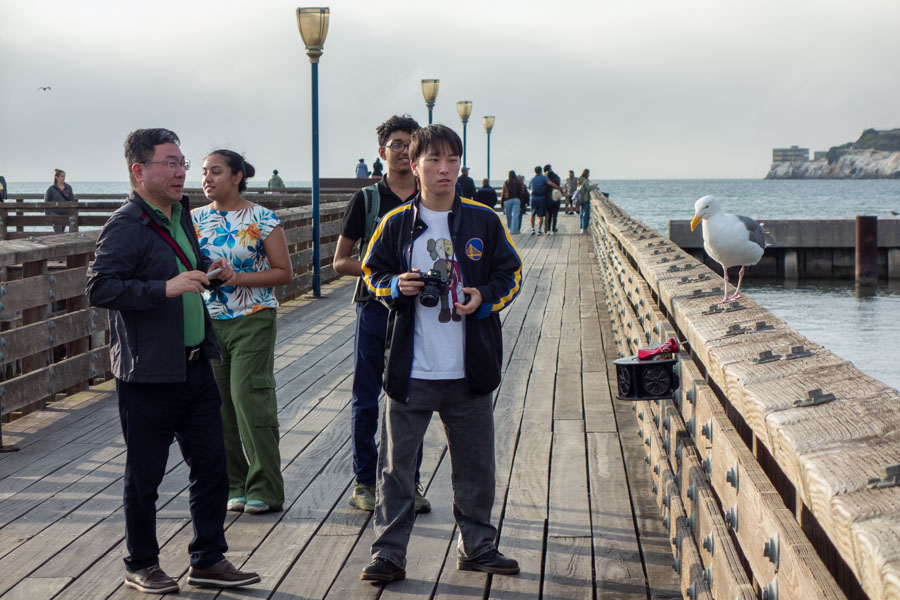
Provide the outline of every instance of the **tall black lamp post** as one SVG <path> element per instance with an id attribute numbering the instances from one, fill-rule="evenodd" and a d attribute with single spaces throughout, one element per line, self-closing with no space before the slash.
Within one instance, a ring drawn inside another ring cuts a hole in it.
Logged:
<path id="1" fill-rule="evenodd" d="M 320 221 L 319 210 L 319 142 L 318 119 L 318 61 L 323 52 L 324 41 L 327 35 L 330 12 L 328 7 L 301 7 L 296 9 L 297 22 L 299 31 L 306 48 L 312 69 L 311 89 L 312 97 L 312 197 L 313 225 L 313 297 L 321 297 Z"/>

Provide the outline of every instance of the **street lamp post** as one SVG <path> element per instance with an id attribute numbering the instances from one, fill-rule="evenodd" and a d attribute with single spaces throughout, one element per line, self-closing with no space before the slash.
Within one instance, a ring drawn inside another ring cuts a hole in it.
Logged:
<path id="1" fill-rule="evenodd" d="M 483 122 L 484 128 L 487 134 L 487 178 L 490 179 L 490 136 L 495 120 L 495 116 L 483 116 Z"/>
<path id="2" fill-rule="evenodd" d="M 330 12 L 328 7 L 298 7 L 296 11 L 297 22 L 299 31 L 311 63 L 312 75 L 311 83 L 312 103 L 312 186 L 313 236 L 313 296 L 317 298 L 321 297 L 320 221 L 319 210 L 319 142 L 318 119 L 318 63 L 323 51 L 324 42 L 327 35 Z"/>
<path id="3" fill-rule="evenodd" d="M 421 82 L 422 91 L 428 111 L 428 121 L 429 125 L 432 124 L 432 113 L 439 88 L 439 79 L 422 79 Z"/>
<path id="4" fill-rule="evenodd" d="M 463 124 L 463 167 L 468 165 L 466 157 L 466 135 L 467 123 L 472 111 L 472 101 L 457 101 L 457 108 L 458 112 Z"/>

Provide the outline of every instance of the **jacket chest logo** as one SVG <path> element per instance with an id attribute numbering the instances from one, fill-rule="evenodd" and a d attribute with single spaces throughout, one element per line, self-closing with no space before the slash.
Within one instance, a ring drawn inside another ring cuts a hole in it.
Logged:
<path id="1" fill-rule="evenodd" d="M 470 260 L 477 261 L 481 259 L 483 255 L 484 243 L 480 238 L 472 238 L 465 243 L 465 254 Z"/>

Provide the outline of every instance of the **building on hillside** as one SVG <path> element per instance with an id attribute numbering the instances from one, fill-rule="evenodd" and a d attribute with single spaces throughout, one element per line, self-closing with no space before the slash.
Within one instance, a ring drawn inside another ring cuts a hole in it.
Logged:
<path id="1" fill-rule="evenodd" d="M 789 148 L 773 148 L 773 163 L 784 162 L 805 162 L 809 161 L 809 148 L 801 148 L 795 145 L 794 145 Z"/>
<path id="2" fill-rule="evenodd" d="M 827 157 L 828 151 L 814 151 L 814 155 L 813 160 L 817 160 L 824 159 Z"/>

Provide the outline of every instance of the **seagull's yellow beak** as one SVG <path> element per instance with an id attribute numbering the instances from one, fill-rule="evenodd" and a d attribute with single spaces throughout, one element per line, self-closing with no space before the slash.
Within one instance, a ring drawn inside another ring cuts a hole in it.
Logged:
<path id="1" fill-rule="evenodd" d="M 691 231 L 695 230 L 696 226 L 701 222 L 702 218 L 699 216 L 695 215 L 692 220 L 690 225 Z"/>

